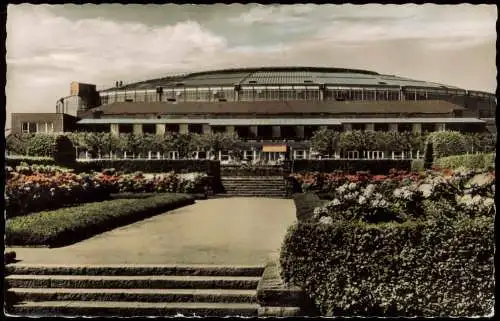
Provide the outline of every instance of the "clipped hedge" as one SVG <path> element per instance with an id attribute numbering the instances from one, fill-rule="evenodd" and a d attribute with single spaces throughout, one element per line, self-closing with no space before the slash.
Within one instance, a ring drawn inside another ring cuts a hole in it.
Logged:
<path id="1" fill-rule="evenodd" d="M 63 165 L 70 166 L 74 165 L 76 161 L 76 151 L 71 141 L 66 135 L 60 135 L 56 137 L 52 153 L 52 156 L 57 164 Z"/>
<path id="2" fill-rule="evenodd" d="M 421 172 L 425 170 L 425 161 L 422 159 L 414 159 L 416 160 L 412 160 L 411 167 L 411 171 L 414 172 Z"/>
<path id="3" fill-rule="evenodd" d="M 301 223 L 305 222 L 309 222 L 312 218 L 314 213 L 315 208 L 323 205 L 325 203 L 314 193 L 302 193 L 293 195 L 293 199 L 295 204 L 297 221 Z"/>
<path id="4" fill-rule="evenodd" d="M 301 286 L 313 300 L 323 315 L 332 316 L 469 316 L 490 314 L 494 306 L 494 217 L 481 217 L 456 221 L 409 221 L 402 223 L 367 224 L 354 221 L 340 221 L 329 224 L 294 224 L 287 231 L 280 257 L 282 279 L 291 285 Z"/>
<path id="5" fill-rule="evenodd" d="M 99 160 L 79 161 L 75 166 L 77 171 L 89 172 L 90 171 L 97 171 L 99 172 L 105 169 L 114 168 L 120 172 L 129 173 L 141 172 L 150 173 L 163 173 L 173 171 L 179 173 L 202 172 L 212 176 L 219 177 L 220 175 L 220 161 L 204 160 L 161 160 L 155 159 L 147 160 L 139 159 L 123 160 Z"/>
<path id="6" fill-rule="evenodd" d="M 495 157 L 493 153 L 483 153 L 479 154 L 471 154 L 459 155 L 444 157 L 435 160 L 434 165 L 443 168 L 456 169 L 462 167 L 470 169 L 482 169 L 486 170 L 490 168 L 495 166 Z"/>
<path id="7" fill-rule="evenodd" d="M 285 176 L 286 172 L 282 165 L 224 165 L 220 165 L 220 172 L 222 176 Z"/>
<path id="8" fill-rule="evenodd" d="M 51 157 L 36 157 L 24 156 L 16 157 L 8 156 L 5 160 L 5 166 L 9 166 L 14 168 L 21 165 L 24 163 L 30 165 L 38 165 L 51 166 L 55 166 L 56 164 L 55 160 Z"/>
<path id="9" fill-rule="evenodd" d="M 8 219 L 6 223 L 6 245 L 47 245 L 51 247 L 69 245 L 103 232 L 125 225 L 183 206 L 194 203 L 194 199 L 190 196 L 185 194 L 158 194 L 160 195 L 142 199 L 122 199 L 85 204 L 80 206 L 36 213 L 30 215 Z"/>
<path id="10" fill-rule="evenodd" d="M 367 171 L 373 174 L 387 174 L 392 169 L 410 171 L 411 169 L 411 160 L 394 160 L 390 159 L 386 160 L 367 160 L 361 159 L 357 160 L 333 159 L 329 160 L 303 160 L 285 161 L 284 166 L 291 169 L 292 172 L 326 172 L 343 171 L 347 173 L 355 173 L 359 171 Z"/>

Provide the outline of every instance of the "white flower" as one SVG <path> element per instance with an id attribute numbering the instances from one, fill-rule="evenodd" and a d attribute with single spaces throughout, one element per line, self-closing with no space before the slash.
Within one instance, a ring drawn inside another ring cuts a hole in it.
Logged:
<path id="1" fill-rule="evenodd" d="M 343 185 L 338 187 L 336 190 L 339 194 L 341 194 L 345 193 L 345 192 L 347 188 L 346 189 L 346 184 Z"/>
<path id="2" fill-rule="evenodd" d="M 393 191 L 393 195 L 398 198 L 401 198 L 403 192 L 402 189 L 398 188 L 397 188 Z"/>
<path id="3" fill-rule="evenodd" d="M 361 205 L 366 203 L 367 202 L 367 198 L 363 196 L 360 196 L 358 200 L 358 203 L 361 204 Z"/>
<path id="4" fill-rule="evenodd" d="M 334 199 L 327 204 L 327 207 L 333 207 L 338 206 L 342 203 L 336 198 Z"/>
<path id="5" fill-rule="evenodd" d="M 324 216 L 320 218 L 319 223 L 329 225 L 333 224 L 333 219 L 329 216 Z"/>
<path id="6" fill-rule="evenodd" d="M 353 182 L 351 183 L 349 183 L 348 188 L 350 190 L 355 190 L 357 186 L 357 184 Z"/>

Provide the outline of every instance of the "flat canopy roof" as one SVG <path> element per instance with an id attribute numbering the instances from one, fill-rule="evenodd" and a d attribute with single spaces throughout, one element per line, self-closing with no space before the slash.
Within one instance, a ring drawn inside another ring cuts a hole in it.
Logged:
<path id="1" fill-rule="evenodd" d="M 184 124 L 208 124 L 214 126 L 228 126 L 226 125 L 243 126 L 272 125 L 336 125 L 358 123 L 485 123 L 484 120 L 473 118 L 299 118 L 295 119 L 285 118 L 255 118 L 243 119 L 239 118 L 219 119 L 210 118 L 206 119 L 181 118 L 171 119 L 162 118 L 158 119 L 117 118 L 101 118 L 99 119 L 83 119 L 77 122 L 79 124 Z"/>

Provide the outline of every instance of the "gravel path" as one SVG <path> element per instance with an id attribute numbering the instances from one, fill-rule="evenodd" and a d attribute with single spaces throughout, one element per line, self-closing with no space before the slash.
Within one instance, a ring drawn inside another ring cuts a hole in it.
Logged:
<path id="1" fill-rule="evenodd" d="M 278 251 L 287 228 L 295 219 L 295 208 L 291 199 L 244 198 L 223 198 L 196 201 L 196 204 L 185 207 L 107 232 L 70 246 L 52 249 L 42 248 L 7 248 L 16 251 L 17 259 L 25 263 L 64 264 L 231 264 L 264 264 L 269 255 Z"/>

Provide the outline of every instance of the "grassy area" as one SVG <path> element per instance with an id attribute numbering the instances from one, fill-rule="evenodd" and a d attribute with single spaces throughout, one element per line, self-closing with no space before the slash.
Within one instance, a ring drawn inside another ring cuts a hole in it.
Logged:
<path id="1" fill-rule="evenodd" d="M 30 215 L 8 219 L 6 223 L 6 245 L 44 245 L 52 247 L 68 245 L 85 239 L 100 233 L 125 225 L 183 206 L 194 203 L 193 197 L 185 194 L 157 194 L 159 195 L 141 199 L 121 199 L 85 204 L 80 206 L 36 213 Z"/>

